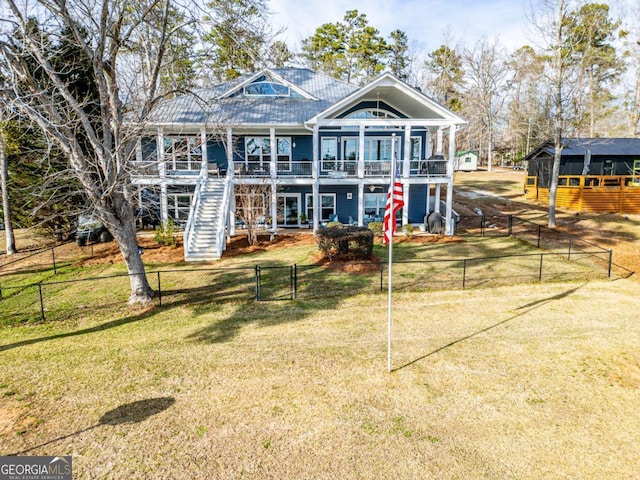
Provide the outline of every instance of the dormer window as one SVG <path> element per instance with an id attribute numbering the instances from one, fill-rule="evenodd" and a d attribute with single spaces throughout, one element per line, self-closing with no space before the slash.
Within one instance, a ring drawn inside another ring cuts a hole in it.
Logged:
<path id="1" fill-rule="evenodd" d="M 246 96 L 275 97 L 289 97 L 291 92 L 288 86 L 278 83 L 270 81 L 258 81 L 245 86 L 244 87 L 243 94 Z"/>

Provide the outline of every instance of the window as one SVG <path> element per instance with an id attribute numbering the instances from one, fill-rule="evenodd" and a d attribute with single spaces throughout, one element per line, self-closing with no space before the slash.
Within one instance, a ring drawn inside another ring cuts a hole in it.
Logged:
<path id="1" fill-rule="evenodd" d="M 367 108 L 369 109 L 364 109 L 353 112 L 344 118 L 358 120 L 392 119 L 398 118 L 398 116 L 388 111 L 380 109 L 374 108 Z M 380 129 L 380 130 L 398 128 L 390 125 L 388 126 L 378 126 L 365 127 L 367 128 Z M 357 126 L 343 126 L 342 129 L 345 130 L 350 130 L 357 129 Z"/>
<path id="2" fill-rule="evenodd" d="M 422 156 L 421 151 L 422 153 L 422 138 L 420 137 L 411 137 L 410 141 L 411 143 L 411 156 L 410 160 L 421 160 Z"/>
<path id="3" fill-rule="evenodd" d="M 235 195 L 236 209 L 236 220 L 238 223 L 243 221 L 240 219 L 257 219 L 259 223 L 264 223 L 267 215 L 267 201 L 264 193 L 241 193 Z"/>
<path id="4" fill-rule="evenodd" d="M 335 168 L 335 161 L 337 158 L 337 137 L 323 137 L 321 140 L 321 160 L 322 170 L 331 170 Z"/>
<path id="5" fill-rule="evenodd" d="M 168 215 L 176 224 L 184 226 L 188 219 L 192 197 L 193 197 L 194 187 L 188 186 L 169 186 L 167 192 L 167 197 Z"/>
<path id="6" fill-rule="evenodd" d="M 265 168 L 269 163 L 271 159 L 271 142 L 269 137 L 245 137 L 245 157 L 249 168 L 253 168 L 260 167 Z M 277 153 L 278 170 L 290 170 L 291 166 L 291 137 L 276 137 Z"/>
<path id="7" fill-rule="evenodd" d="M 336 204 L 336 195 L 332 193 L 320 193 L 319 195 L 321 207 L 320 218 L 320 222 L 328 221 L 331 215 L 335 214 L 336 210 L 335 206 Z M 307 217 L 309 220 L 313 219 L 313 194 L 306 194 L 305 198 Z"/>
<path id="8" fill-rule="evenodd" d="M 605 159 L 603 165 L 603 175 L 613 175 L 614 173 L 614 164 L 613 160 L 609 159 Z"/>
<path id="9" fill-rule="evenodd" d="M 202 153 L 200 136 L 165 136 L 163 140 L 164 144 L 164 157 L 168 170 L 199 170 L 202 160 Z"/>
<path id="10" fill-rule="evenodd" d="M 365 137 L 365 147 L 364 160 L 373 160 L 390 161 L 391 159 L 392 145 L 392 137 Z M 400 137 L 396 136 L 395 139 L 394 151 L 396 159 L 400 157 Z"/>
<path id="11" fill-rule="evenodd" d="M 365 218 L 367 218 L 371 221 L 380 221 L 384 215 L 387 193 L 371 193 L 369 194 L 365 194 L 364 197 Z M 379 217 L 379 220 L 374 218 Z"/>
<path id="12" fill-rule="evenodd" d="M 387 193 L 365 193 L 364 198 L 364 205 L 365 223 L 367 224 L 374 221 L 381 222 L 384 216 L 387 198 Z M 396 215 L 396 219 L 402 218 L 402 209 L 400 209 Z"/>
<path id="13" fill-rule="evenodd" d="M 272 81 L 264 80 L 262 81 L 258 81 L 245 86 L 243 92 L 244 96 L 259 96 L 263 97 L 267 96 L 284 97 L 290 97 L 290 89 L 288 86 Z"/>

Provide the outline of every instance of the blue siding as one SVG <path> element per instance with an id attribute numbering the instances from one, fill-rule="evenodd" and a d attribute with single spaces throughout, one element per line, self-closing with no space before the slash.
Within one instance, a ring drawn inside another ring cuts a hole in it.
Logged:
<path id="1" fill-rule="evenodd" d="M 221 170 L 226 170 L 228 166 L 226 151 L 223 145 L 219 142 L 211 140 L 207 142 L 207 158 L 209 163 L 217 163 Z"/>
<path id="2" fill-rule="evenodd" d="M 427 185 L 411 185 L 409 191 L 409 210 L 408 214 L 409 218 L 409 223 L 423 223 L 426 212 L 426 203 Z"/>
<path id="3" fill-rule="evenodd" d="M 292 150 L 292 160 L 306 160 L 310 161 L 313 157 L 313 140 L 312 136 L 308 135 L 309 136 L 293 136 L 292 141 L 295 145 Z"/>
<path id="4" fill-rule="evenodd" d="M 157 141 L 155 137 L 143 137 L 141 140 L 142 157 L 143 161 L 149 161 L 153 162 L 157 161 Z"/>

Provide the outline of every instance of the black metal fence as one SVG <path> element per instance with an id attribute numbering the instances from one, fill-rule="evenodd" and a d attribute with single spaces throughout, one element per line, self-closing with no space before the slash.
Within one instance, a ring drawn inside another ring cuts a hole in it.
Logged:
<path id="1" fill-rule="evenodd" d="M 570 235 L 565 235 L 516 217 L 461 217 L 458 234 L 489 236 L 509 235 L 545 250 L 538 253 L 501 255 L 429 260 L 393 261 L 393 291 L 415 291 L 489 287 L 527 282 L 585 280 L 615 276 L 626 276 L 631 272 L 621 268 L 617 272 L 612 261 L 612 252 Z M 387 289 L 388 269 L 387 263 L 351 262 L 339 264 L 333 263 L 326 265 L 259 265 L 235 268 L 181 269 L 146 272 L 147 280 L 156 293 L 153 303 L 162 306 L 188 305 L 192 308 L 210 308 L 211 303 L 267 301 L 302 299 L 329 299 L 364 292 L 383 291 Z M 126 306 L 132 289 L 128 274 L 60 281 L 48 281 L 51 277 L 35 282 L 25 283 L 29 276 L 19 277 L 1 270 L 0 283 L 0 324 L 11 324 L 36 321 L 72 320 L 82 317 L 118 319 L 131 316 L 131 311 Z M 55 273 L 62 263 L 56 261 L 55 251 L 45 250 L 35 255 L 51 256 L 51 265 L 47 271 Z M 30 265 L 42 266 L 48 262 L 34 262 L 31 258 Z"/>

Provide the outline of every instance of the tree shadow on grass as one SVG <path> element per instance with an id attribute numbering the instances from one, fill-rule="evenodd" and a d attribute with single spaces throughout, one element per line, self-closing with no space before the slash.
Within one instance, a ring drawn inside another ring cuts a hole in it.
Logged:
<path id="1" fill-rule="evenodd" d="M 61 436 L 38 445 L 29 448 L 22 451 L 10 454 L 11 456 L 22 455 L 37 449 L 51 444 L 89 431 L 102 426 L 108 425 L 115 426 L 115 425 L 140 423 L 148 418 L 161 412 L 172 406 L 175 402 L 174 397 L 160 397 L 141 400 L 122 405 L 105 413 L 99 420 L 97 424 L 91 426 L 66 435 Z"/>
<path id="2" fill-rule="evenodd" d="M 251 326 L 265 327 L 287 323 L 298 322 L 308 317 L 315 311 L 338 309 L 345 298 L 357 295 L 365 291 L 378 291 L 377 283 L 378 273 L 363 273 L 340 271 L 329 265 L 298 266 L 297 299 L 290 299 L 294 292 L 288 291 L 288 269 L 282 269 L 282 275 L 287 277 L 280 282 L 280 287 L 266 283 L 261 289 L 262 301 L 245 301 L 236 305 L 234 311 L 225 318 L 213 322 L 188 336 L 190 340 L 206 343 L 222 343 L 232 340 L 244 328 Z M 205 302 L 199 300 L 191 305 L 195 312 L 202 313 L 212 307 Z M 278 265 L 270 265 L 272 269 L 276 270 Z"/>
<path id="3" fill-rule="evenodd" d="M 458 344 L 494 329 L 502 325 L 509 323 L 531 311 L 536 309 L 553 301 L 562 299 L 576 292 L 587 284 L 582 284 L 578 286 L 567 290 L 556 295 L 535 301 L 521 306 L 515 309 L 518 313 L 510 317 L 489 326 L 473 333 L 460 338 L 421 356 L 401 366 L 392 369 L 391 372 L 401 370 L 417 363 L 427 358 Z"/>

